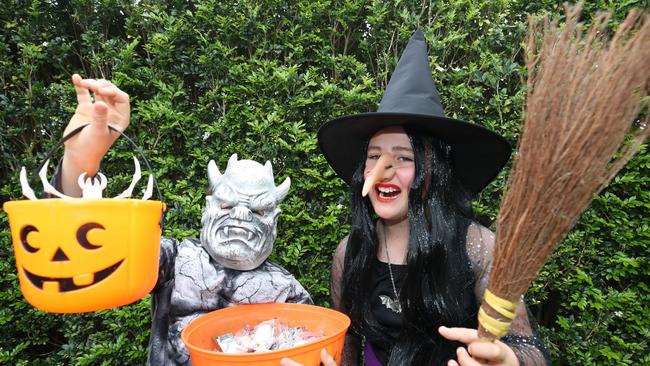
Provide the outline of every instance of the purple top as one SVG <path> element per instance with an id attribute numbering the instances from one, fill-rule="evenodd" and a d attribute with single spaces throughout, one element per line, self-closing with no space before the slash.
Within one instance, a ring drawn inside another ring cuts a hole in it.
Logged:
<path id="1" fill-rule="evenodd" d="M 365 341 L 364 352 L 364 357 L 365 365 L 368 366 L 383 366 L 376 356 L 374 351 L 370 343 L 370 342 Z"/>

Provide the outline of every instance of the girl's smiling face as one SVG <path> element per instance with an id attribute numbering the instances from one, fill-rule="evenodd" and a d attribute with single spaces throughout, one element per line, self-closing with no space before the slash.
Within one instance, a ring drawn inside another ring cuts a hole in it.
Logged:
<path id="1" fill-rule="evenodd" d="M 414 153 L 409 137 L 401 126 L 391 126 L 383 129 L 374 134 L 369 142 L 364 170 L 364 179 L 374 179 L 369 195 L 370 200 L 376 214 L 386 222 L 398 222 L 407 218 L 408 210 L 408 194 L 414 179 L 415 173 Z M 378 160 L 384 156 L 381 162 Z"/>

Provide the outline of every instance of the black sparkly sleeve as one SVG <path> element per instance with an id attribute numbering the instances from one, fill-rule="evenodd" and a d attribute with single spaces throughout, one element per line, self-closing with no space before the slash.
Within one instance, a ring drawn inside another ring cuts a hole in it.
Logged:
<path id="1" fill-rule="evenodd" d="M 520 365 L 533 366 L 551 364 L 549 353 L 537 335 L 535 319 L 531 314 L 522 296 L 521 302 L 516 310 L 516 317 L 513 321 L 509 333 L 500 340 L 509 346 L 518 358 Z M 466 248 L 475 276 L 475 296 L 480 301 L 486 288 L 491 268 L 495 242 L 495 235 L 488 229 L 477 224 L 473 224 L 468 228 Z"/>
<path id="2" fill-rule="evenodd" d="M 331 271 L 331 284 L 330 282 L 332 307 L 337 310 L 345 313 L 343 302 L 341 297 L 342 293 L 342 282 L 344 267 L 344 260 L 348 237 L 346 236 L 339 244 L 333 257 Z M 361 338 L 349 329 L 345 339 L 345 345 L 341 359 L 340 366 L 352 366 L 361 365 Z"/>
<path id="3" fill-rule="evenodd" d="M 507 344 L 513 351 L 517 357 L 520 366 L 546 365 L 550 365 L 550 356 L 544 345 L 540 341 L 537 336 L 525 336 L 507 335 L 501 338 L 501 341 Z"/>

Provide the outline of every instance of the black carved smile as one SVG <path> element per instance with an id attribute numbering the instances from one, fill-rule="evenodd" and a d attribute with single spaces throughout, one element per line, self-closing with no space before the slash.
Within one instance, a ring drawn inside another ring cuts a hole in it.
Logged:
<path id="1" fill-rule="evenodd" d="M 93 282 L 86 285 L 75 285 L 73 278 L 59 278 L 38 276 L 30 272 L 23 268 L 24 273 L 33 285 L 42 290 L 44 282 L 59 282 L 59 292 L 66 292 L 78 290 L 95 284 L 103 280 L 110 275 L 125 261 L 123 259 L 115 264 L 100 271 L 94 273 Z"/>

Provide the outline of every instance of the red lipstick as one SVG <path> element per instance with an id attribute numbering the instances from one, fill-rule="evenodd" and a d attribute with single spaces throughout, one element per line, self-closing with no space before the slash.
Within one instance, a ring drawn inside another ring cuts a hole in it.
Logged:
<path id="1" fill-rule="evenodd" d="M 382 183 L 380 184 L 376 184 L 374 188 L 375 188 L 375 192 L 378 202 L 391 202 L 398 198 L 401 193 L 401 189 L 397 185 L 388 183 Z"/>

